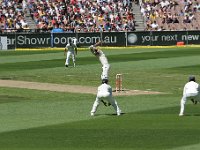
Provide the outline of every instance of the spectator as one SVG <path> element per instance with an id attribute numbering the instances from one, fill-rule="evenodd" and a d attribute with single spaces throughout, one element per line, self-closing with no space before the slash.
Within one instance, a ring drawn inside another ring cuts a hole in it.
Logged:
<path id="1" fill-rule="evenodd" d="M 191 23 L 191 20 L 190 20 L 188 15 L 187 14 L 184 18 L 183 23 Z"/>
<path id="2" fill-rule="evenodd" d="M 170 4 L 168 0 L 162 0 L 160 3 L 160 4 L 162 8 L 167 7 L 168 7 L 169 3 Z"/>
<path id="3" fill-rule="evenodd" d="M 193 8 L 193 11 L 196 12 L 200 12 L 200 6 L 199 2 L 196 2 Z"/>
<path id="4" fill-rule="evenodd" d="M 144 18 L 146 26 L 146 29 L 144 30 L 148 30 L 151 28 L 151 24 L 153 23 L 149 23 L 149 21 L 159 20 L 159 25 L 163 26 L 165 28 L 162 28 L 168 30 L 168 27 L 170 27 L 170 29 L 177 30 L 187 30 L 187 28 L 181 23 L 191 23 L 191 25 L 189 25 L 190 29 L 196 29 L 196 23 L 198 19 L 199 21 L 199 17 L 197 9 L 200 9 L 200 6 L 198 1 L 196 0 L 195 1 L 189 0 L 173 1 L 175 0 L 155 0 L 152 1 L 148 0 L 143 0 L 141 4 L 141 11 L 142 15 Z M 176 25 L 165 25 L 169 23 L 176 23 Z"/>
<path id="5" fill-rule="evenodd" d="M 63 33 L 65 31 L 59 26 L 62 26 L 57 23 L 56 25 L 55 23 L 55 27 L 52 29 L 52 33 Z"/>
<path id="6" fill-rule="evenodd" d="M 175 16 L 174 14 L 172 18 L 173 22 L 174 23 L 179 23 L 178 16 L 176 13 Z"/>
<path id="7" fill-rule="evenodd" d="M 158 25 L 156 21 L 153 21 L 152 25 L 151 23 L 151 28 L 154 30 L 158 28 Z"/>
<path id="8" fill-rule="evenodd" d="M 66 1 L 66 0 L 61 2 L 57 0 L 54 0 L 54 2 L 45 2 L 37 0 L 37 1 L 28 2 L 30 3 L 29 8 L 36 23 L 38 28 L 42 28 L 40 26 L 41 20 L 45 20 L 47 26 L 51 24 L 55 25 L 56 23 L 63 24 L 63 28 L 65 31 L 76 32 L 85 32 L 108 31 L 122 31 L 127 29 L 130 30 L 134 30 L 134 18 L 133 14 L 130 9 L 131 5 L 131 2 L 126 0 L 116 2 L 112 0 L 108 1 L 100 1 L 102 0 L 94 1 L 74 1 L 76 0 Z M 127 21 L 126 27 L 122 25 Z M 43 16 L 51 16 L 51 19 L 48 17 Z M 126 18 L 122 17 L 126 15 Z M 116 11 L 118 13 L 116 16 Z M 102 27 L 103 24 L 103 29 Z"/>
<path id="9" fill-rule="evenodd" d="M 3 31 L 10 32 L 15 32 L 17 30 L 18 32 L 22 30 L 22 26 L 24 26 L 28 25 L 28 24 L 25 19 L 25 15 L 26 11 L 25 2 L 20 2 L 8 0 L 2 0 L 0 6 L 0 12 L 1 28 L 6 30 Z"/>

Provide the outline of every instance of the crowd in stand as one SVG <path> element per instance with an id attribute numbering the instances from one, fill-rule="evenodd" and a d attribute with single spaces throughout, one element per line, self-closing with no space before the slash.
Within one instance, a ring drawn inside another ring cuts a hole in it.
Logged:
<path id="1" fill-rule="evenodd" d="M 36 25 L 36 28 L 42 31 L 49 31 L 55 28 L 61 28 L 65 32 L 97 32 L 101 31 L 103 32 L 135 31 L 135 24 L 134 15 L 132 9 L 132 0 L 20 0 L 22 1 L 16 0 L 13 1 L 9 0 L 2 0 L 2 3 L 0 5 L 0 10 L 3 10 L 0 12 L 1 20 L 1 30 L 7 29 L 14 29 L 18 30 L 22 29 L 27 28 L 28 24 L 25 20 L 25 16 L 27 13 L 27 9 L 29 10 L 30 14 Z"/>
<path id="2" fill-rule="evenodd" d="M 140 3 L 141 8 L 141 12 L 143 16 L 145 21 L 146 29 L 144 30 L 150 31 L 171 30 L 199 30 L 200 28 L 200 21 L 199 23 L 200 15 L 200 0 L 143 0 L 141 4 Z"/>
<path id="3" fill-rule="evenodd" d="M 26 20 L 27 13 L 30 13 L 31 17 L 35 24 L 35 28 L 43 32 L 49 32 L 56 28 L 62 29 L 58 31 L 74 33 L 75 32 L 112 32 L 131 31 L 135 31 L 135 24 L 134 11 L 132 7 L 132 3 L 139 0 L 1 0 L 0 7 L 0 32 L 5 30 L 8 32 L 18 32 L 24 29 L 29 29 L 29 25 Z M 140 4 L 141 12 L 145 22 L 145 30 L 148 31 L 175 30 L 200 30 L 200 0 L 140 0 Z"/>
<path id="4" fill-rule="evenodd" d="M 67 32 L 94 32 L 105 31 L 103 32 L 110 31 L 135 31 L 135 25 L 134 16 L 131 7 L 131 2 L 128 0 L 70 0 L 61 0 L 47 1 L 37 0 L 29 2 L 29 9 L 31 10 L 32 18 L 34 19 L 38 29 L 48 30 L 58 26 Z"/>
<path id="5" fill-rule="evenodd" d="M 5 30 L 8 32 L 17 31 L 19 31 L 28 27 L 28 24 L 25 19 L 26 7 L 26 2 L 24 1 L 20 3 L 19 2 L 18 0 L 1 0 L 0 7 L 0 30 L 1 32 Z"/>

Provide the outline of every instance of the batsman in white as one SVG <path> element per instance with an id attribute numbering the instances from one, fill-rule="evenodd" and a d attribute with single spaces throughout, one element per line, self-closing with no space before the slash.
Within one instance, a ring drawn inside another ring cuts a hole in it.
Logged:
<path id="1" fill-rule="evenodd" d="M 67 54 L 65 64 L 66 67 L 70 66 L 69 65 L 70 59 L 70 55 L 72 57 L 74 68 L 76 66 L 75 62 L 76 60 L 75 55 L 77 55 L 77 46 L 74 44 L 72 39 L 70 38 L 69 37 L 69 42 L 66 46 L 64 51 L 64 55 L 66 55 L 67 52 Z"/>
<path id="2" fill-rule="evenodd" d="M 183 116 L 184 114 L 184 110 L 185 104 L 188 99 L 191 100 L 195 105 L 200 99 L 200 87 L 198 83 L 196 83 L 196 81 L 195 76 L 190 76 L 189 78 L 189 82 L 186 83 L 183 90 L 183 95 L 181 100 L 180 105 L 181 106 L 179 116 Z"/>
<path id="3" fill-rule="evenodd" d="M 94 116 L 96 111 L 97 111 L 98 105 L 99 107 L 100 101 L 101 101 L 105 99 L 107 102 L 108 100 L 108 103 L 112 105 L 118 116 L 122 115 L 121 114 L 121 111 L 119 107 L 118 106 L 117 101 L 113 98 L 112 93 L 112 88 L 108 83 L 108 79 L 104 79 L 103 78 L 102 83 L 98 88 L 96 99 L 93 104 L 93 106 L 91 112 L 91 116 Z"/>
<path id="4" fill-rule="evenodd" d="M 92 53 L 97 57 L 98 57 L 100 62 L 101 62 L 103 71 L 102 70 L 101 79 L 108 79 L 108 74 L 110 67 L 110 63 L 109 65 L 108 60 L 107 58 L 103 52 L 102 50 L 101 50 L 97 47 L 95 47 L 101 44 L 101 42 L 97 42 L 95 45 L 91 45 L 89 48 Z"/>

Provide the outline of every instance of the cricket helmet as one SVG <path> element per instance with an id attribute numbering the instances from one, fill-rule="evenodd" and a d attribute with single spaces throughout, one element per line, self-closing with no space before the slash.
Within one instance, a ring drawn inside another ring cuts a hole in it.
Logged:
<path id="1" fill-rule="evenodd" d="M 102 84 L 106 83 L 107 84 L 108 83 L 108 79 L 102 79 Z"/>
<path id="2" fill-rule="evenodd" d="M 193 76 L 189 76 L 189 81 L 194 81 L 195 82 L 196 81 L 195 76 L 191 75 Z"/>
<path id="3" fill-rule="evenodd" d="M 88 48 L 91 50 L 93 50 L 94 46 L 92 45 Z"/>

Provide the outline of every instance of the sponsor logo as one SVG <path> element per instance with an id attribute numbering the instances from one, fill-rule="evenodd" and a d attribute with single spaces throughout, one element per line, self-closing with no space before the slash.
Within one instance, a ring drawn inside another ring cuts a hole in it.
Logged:
<path id="1" fill-rule="evenodd" d="M 136 34 L 131 33 L 131 34 L 128 35 L 128 42 L 132 44 L 136 43 L 138 39 Z"/>

